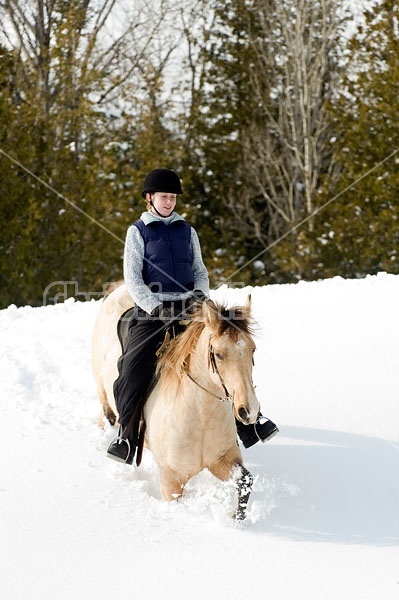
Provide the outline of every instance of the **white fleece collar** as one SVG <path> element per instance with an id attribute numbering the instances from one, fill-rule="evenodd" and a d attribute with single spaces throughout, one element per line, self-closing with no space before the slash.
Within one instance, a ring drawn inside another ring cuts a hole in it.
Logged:
<path id="1" fill-rule="evenodd" d="M 155 221 L 159 221 L 164 223 L 168 225 L 169 224 L 175 221 L 184 220 L 184 218 L 174 211 L 169 217 L 160 217 L 148 211 L 143 212 L 140 218 L 144 223 L 146 225 Z"/>

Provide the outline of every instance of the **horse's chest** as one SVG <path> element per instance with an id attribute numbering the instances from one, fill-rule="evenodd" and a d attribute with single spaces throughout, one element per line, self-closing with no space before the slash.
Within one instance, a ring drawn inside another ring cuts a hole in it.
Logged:
<path id="1" fill-rule="evenodd" d="M 194 470 L 199 470 L 211 463 L 224 453 L 236 443 L 236 432 L 233 414 L 230 405 L 216 402 L 210 406 L 200 402 L 194 408 L 187 404 L 178 410 L 172 410 L 170 405 L 168 411 L 155 401 L 146 415 L 148 429 L 147 434 L 150 447 L 158 462 L 172 466 L 187 463 Z"/>

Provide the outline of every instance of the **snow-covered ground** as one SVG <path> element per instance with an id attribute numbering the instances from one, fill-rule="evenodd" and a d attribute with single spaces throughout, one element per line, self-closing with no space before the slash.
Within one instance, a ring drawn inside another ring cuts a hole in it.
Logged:
<path id="1" fill-rule="evenodd" d="M 148 451 L 139 470 L 107 460 L 105 450 L 115 432 L 110 426 L 103 432 L 94 423 L 98 408 L 90 366 L 90 337 L 99 302 L 78 303 L 71 300 L 57 306 L 9 308 L 0 312 L 1 349 L 0 456 L 0 591 L 4 600 L 72 600 L 179 599 L 242 600 L 253 597 L 293 600 L 398 600 L 399 592 L 399 276 L 382 274 L 355 281 L 337 278 L 323 282 L 252 288 L 254 314 L 260 324 L 254 378 L 264 413 L 278 423 L 281 433 L 269 443 L 244 450 L 245 462 L 256 478 L 246 523 L 237 527 L 229 518 L 233 488 L 204 472 L 191 482 L 181 500 L 168 505 L 160 500 L 156 468 Z M 213 298 L 228 298 L 230 304 L 242 301 L 249 289 L 214 291 Z"/>

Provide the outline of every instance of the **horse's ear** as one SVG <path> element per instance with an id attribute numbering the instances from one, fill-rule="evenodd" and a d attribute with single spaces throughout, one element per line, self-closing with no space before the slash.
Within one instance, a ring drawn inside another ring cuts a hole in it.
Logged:
<path id="1" fill-rule="evenodd" d="M 202 305 L 202 312 L 205 325 L 207 325 L 214 329 L 218 326 L 219 320 L 218 312 L 216 306 L 212 300 L 205 300 Z"/>

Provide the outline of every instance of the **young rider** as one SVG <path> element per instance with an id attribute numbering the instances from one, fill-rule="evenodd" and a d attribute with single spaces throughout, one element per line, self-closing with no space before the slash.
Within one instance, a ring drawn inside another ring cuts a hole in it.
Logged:
<path id="1" fill-rule="evenodd" d="M 166 326 L 176 317 L 183 314 L 190 303 L 202 301 L 209 297 L 209 282 L 207 270 L 203 262 L 197 232 L 175 210 L 177 196 L 183 194 L 180 179 L 174 171 L 167 169 L 154 169 L 146 176 L 141 195 L 147 202 L 148 209 L 127 231 L 124 256 L 124 277 L 127 288 L 136 306 L 134 317 L 129 321 L 127 341 L 124 351 L 118 362 L 119 375 L 114 384 L 114 394 L 119 416 L 120 430 L 119 435 L 108 447 L 108 456 L 131 465 L 137 446 L 137 426 L 131 423 L 137 420 L 136 410 L 142 408 L 150 380 L 155 371 L 156 351 L 163 341 Z M 250 447 L 258 441 L 265 441 L 278 432 L 276 425 L 271 421 L 259 415 L 257 423 L 245 426 L 237 421 L 238 434 L 245 447 Z"/>

